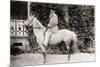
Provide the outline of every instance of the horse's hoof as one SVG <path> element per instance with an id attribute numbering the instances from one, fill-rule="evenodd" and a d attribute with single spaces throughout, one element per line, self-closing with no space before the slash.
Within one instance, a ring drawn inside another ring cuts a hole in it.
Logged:
<path id="1" fill-rule="evenodd" d="M 70 61 L 70 58 L 68 58 L 67 61 Z"/>
<path id="2" fill-rule="evenodd" d="M 43 63 L 45 64 L 46 62 L 44 59 Z"/>
<path id="3" fill-rule="evenodd" d="M 70 59 L 67 59 L 67 61 L 70 61 Z"/>

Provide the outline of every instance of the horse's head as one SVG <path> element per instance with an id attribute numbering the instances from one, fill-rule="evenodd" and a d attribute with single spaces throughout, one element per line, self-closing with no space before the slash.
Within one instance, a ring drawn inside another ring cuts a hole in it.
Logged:
<path id="1" fill-rule="evenodd" d="M 34 16 L 29 17 L 29 19 L 25 21 L 25 25 L 24 25 L 28 32 L 27 31 L 28 34 L 34 32 L 35 34 L 37 30 L 38 31 L 40 32 L 40 31 L 44 32 L 46 29 L 37 18 L 33 15 Z"/>
<path id="2" fill-rule="evenodd" d="M 34 18 L 34 15 L 33 15 L 29 17 L 24 23 L 25 26 L 29 26 L 32 25 L 32 22 Z"/>
<path id="3" fill-rule="evenodd" d="M 35 15 L 31 16 L 24 22 L 24 27 L 26 28 L 27 32 L 27 34 L 29 34 L 33 32 L 33 22 L 34 16 Z"/>

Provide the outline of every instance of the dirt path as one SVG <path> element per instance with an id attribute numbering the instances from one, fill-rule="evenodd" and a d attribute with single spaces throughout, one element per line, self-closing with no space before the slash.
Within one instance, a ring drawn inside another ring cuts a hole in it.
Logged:
<path id="1" fill-rule="evenodd" d="M 91 61 L 95 61 L 95 54 L 81 53 L 77 54 L 72 54 L 71 57 L 70 61 L 67 61 L 67 56 L 69 55 L 60 55 L 52 54 L 48 54 L 46 58 L 47 58 L 47 60 L 46 64 L 49 64 L 58 63 L 56 64 L 61 63 L 66 63 L 79 62 L 84 62 L 88 61 L 86 62 Z M 43 55 L 41 54 L 22 54 L 15 56 L 11 56 L 11 64 L 16 65 L 32 65 L 43 64 Z"/>

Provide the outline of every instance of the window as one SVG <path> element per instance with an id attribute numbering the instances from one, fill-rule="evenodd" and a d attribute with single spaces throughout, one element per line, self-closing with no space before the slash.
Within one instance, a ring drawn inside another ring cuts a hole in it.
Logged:
<path id="1" fill-rule="evenodd" d="M 27 4 L 27 2 L 17 1 L 11 1 L 10 9 L 11 7 L 10 11 L 11 9 L 11 14 L 10 12 L 11 16 L 11 19 L 26 20 L 28 17 Z"/>

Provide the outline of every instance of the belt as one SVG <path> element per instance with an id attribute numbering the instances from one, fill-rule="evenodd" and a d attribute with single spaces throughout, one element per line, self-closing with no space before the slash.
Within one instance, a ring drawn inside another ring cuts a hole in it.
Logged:
<path id="1" fill-rule="evenodd" d="M 47 27 L 47 28 L 51 28 L 56 26 L 57 24 L 51 27 Z"/>

